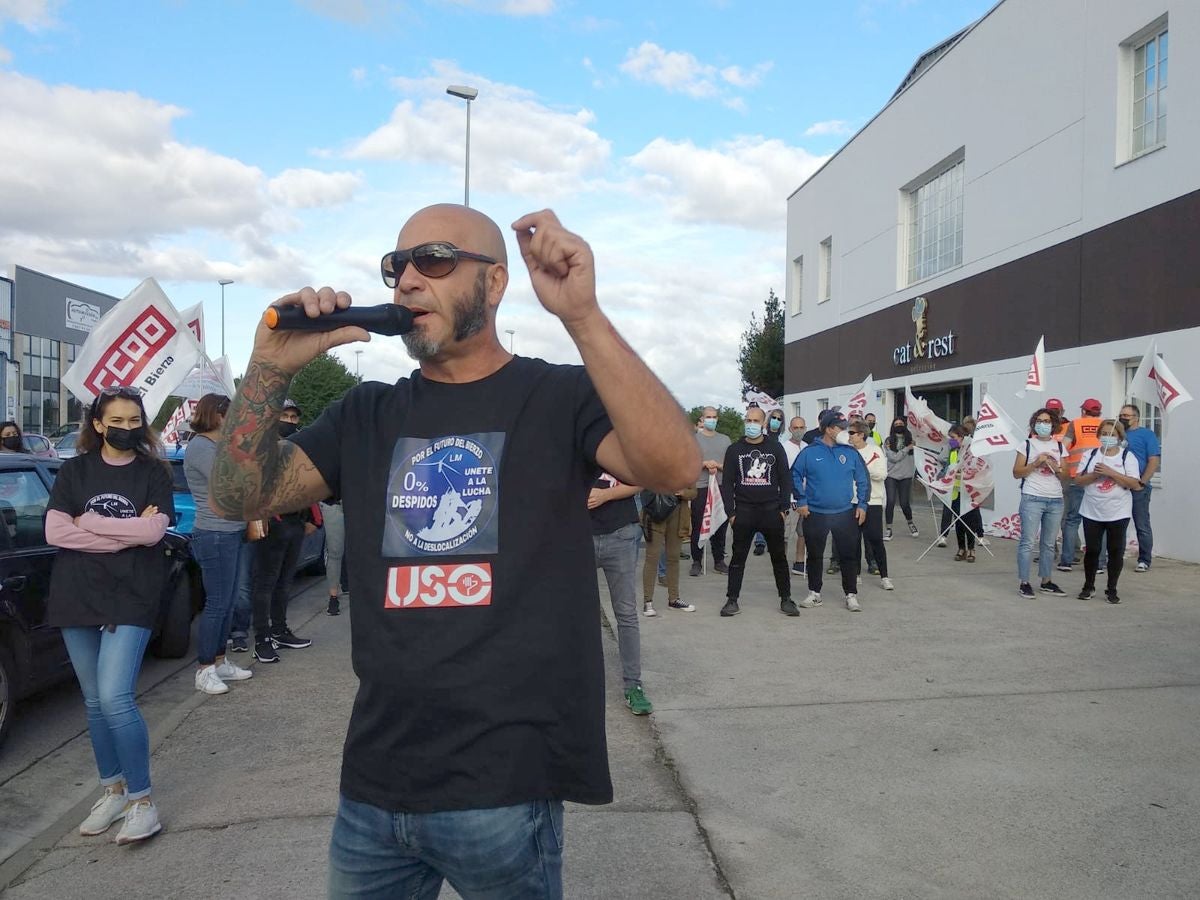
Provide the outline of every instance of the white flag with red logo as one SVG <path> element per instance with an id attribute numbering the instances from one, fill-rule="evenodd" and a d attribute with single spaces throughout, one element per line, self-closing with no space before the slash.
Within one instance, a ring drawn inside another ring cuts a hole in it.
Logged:
<path id="1" fill-rule="evenodd" d="M 1027 375 L 1025 385 L 1019 396 L 1023 397 L 1026 391 L 1045 392 L 1045 382 L 1044 378 L 1045 366 L 1044 334 L 1039 340 Z"/>
<path id="2" fill-rule="evenodd" d="M 727 521 L 727 517 L 720 491 L 717 476 L 710 473 L 706 500 L 697 537 L 697 544 L 702 547 L 715 532 Z"/>
<path id="3" fill-rule="evenodd" d="M 1131 393 L 1140 399 L 1157 405 L 1166 413 L 1170 413 L 1193 398 L 1169 369 L 1157 351 L 1156 344 L 1152 342 L 1139 367 L 1131 384 Z"/>
<path id="4" fill-rule="evenodd" d="M 971 445 L 973 453 L 980 457 L 1003 451 L 1016 450 L 1023 446 L 1024 439 L 1017 425 L 989 394 L 985 394 L 982 405 L 976 417 L 976 426 Z"/>
<path id="5" fill-rule="evenodd" d="M 184 399 L 165 425 L 161 436 L 163 443 L 168 445 L 178 443 L 181 437 L 179 432 L 181 428 L 185 431 L 190 430 L 187 426 L 195 411 L 196 401 Z"/>
<path id="6" fill-rule="evenodd" d="M 944 499 L 949 505 L 958 472 L 958 465 L 943 467 L 943 461 L 937 454 L 917 445 L 914 449 L 914 459 L 917 478 L 930 493 Z"/>
<path id="7" fill-rule="evenodd" d="M 906 404 L 906 418 L 909 429 L 913 435 L 915 444 L 940 453 L 947 445 L 950 424 L 931 411 L 925 401 L 913 395 L 907 384 L 905 388 Z"/>
<path id="8" fill-rule="evenodd" d="M 978 508 L 994 490 L 994 472 L 987 459 L 975 453 L 976 442 L 972 440 L 959 451 L 958 474 L 960 481 L 961 496 L 965 498 L 970 508 Z"/>
<path id="9" fill-rule="evenodd" d="M 202 351 L 206 353 L 204 314 L 203 302 L 179 311 L 180 316 L 185 324 L 193 333 Z"/>
<path id="10" fill-rule="evenodd" d="M 234 394 L 234 389 L 230 366 L 227 357 L 222 357 L 214 361 L 202 356 L 201 362 L 189 372 L 189 373 L 172 392 L 176 396 L 184 397 L 197 400 L 208 393 L 223 394 L 232 398 Z"/>
<path id="11" fill-rule="evenodd" d="M 100 319 L 80 349 L 75 363 L 62 376 L 62 383 L 81 401 L 92 402 L 106 386 L 129 386 L 141 389 L 147 417 L 153 419 L 168 396 L 201 358 L 201 350 L 192 333 L 155 280 L 149 277 Z"/>
<path id="12" fill-rule="evenodd" d="M 844 411 L 848 418 L 854 415 L 865 416 L 868 404 L 874 399 L 873 375 L 869 373 L 864 382 L 853 391 L 848 401 Z"/>
<path id="13" fill-rule="evenodd" d="M 778 410 L 782 411 L 782 408 L 778 401 L 765 393 L 760 391 L 747 391 L 744 396 L 745 400 L 747 404 L 753 403 L 763 410 L 765 415 L 769 415 L 771 411 Z"/>

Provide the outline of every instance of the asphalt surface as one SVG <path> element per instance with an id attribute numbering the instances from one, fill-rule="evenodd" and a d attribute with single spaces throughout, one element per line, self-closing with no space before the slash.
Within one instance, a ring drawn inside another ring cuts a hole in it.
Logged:
<path id="1" fill-rule="evenodd" d="M 822 606 L 793 619 L 780 614 L 767 559 L 751 556 L 739 617 L 721 619 L 724 578 L 683 576 L 684 597 L 699 607 L 693 614 L 667 610 L 659 587 L 659 617 L 642 620 L 644 681 L 656 713 L 636 719 L 623 708 L 615 640 L 606 629 L 610 750 L 617 800 L 607 808 L 568 806 L 565 890 L 571 898 L 1193 898 L 1200 895 L 1200 678 L 1197 567 L 1160 559 L 1149 574 L 1124 574 L 1119 605 L 1074 599 L 1083 575 L 1055 573 L 1069 597 L 1017 597 L 1014 544 L 995 539 L 974 565 L 952 561 L 953 547 L 914 562 L 927 543 L 902 536 L 887 545 L 896 592 L 883 592 L 870 577 L 860 591 L 863 613 L 848 613 L 829 575 Z M 316 641 L 217 698 L 194 693 L 189 666 L 150 689 L 141 700 L 152 730 L 155 792 L 166 830 L 144 845 L 127 848 L 74 832 L 97 794 L 86 736 L 75 737 L 0 784 L 0 836 L 9 836 L 0 875 L 3 897 L 322 897 L 342 738 L 355 685 L 349 662 L 348 617 L 325 618 L 323 591 L 316 585 L 295 601 L 292 627 Z M 70 727 L 82 730 L 81 704 Z"/>

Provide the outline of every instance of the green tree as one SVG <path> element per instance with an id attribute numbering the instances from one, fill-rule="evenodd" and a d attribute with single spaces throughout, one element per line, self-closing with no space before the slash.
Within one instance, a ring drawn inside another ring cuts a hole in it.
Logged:
<path id="1" fill-rule="evenodd" d="M 328 352 L 317 357 L 296 375 L 289 390 L 289 395 L 301 408 L 303 425 L 311 424 L 327 406 L 345 394 L 358 380 L 341 361 Z"/>
<path id="2" fill-rule="evenodd" d="M 781 302 L 771 289 L 765 303 L 763 320 L 760 325 L 756 314 L 752 313 L 749 328 L 743 333 L 738 360 L 743 392 L 748 390 L 763 391 L 776 400 L 784 394 L 784 315 Z"/>
<path id="3" fill-rule="evenodd" d="M 744 420 L 743 411 L 737 408 L 725 406 L 720 406 L 718 410 L 718 422 L 716 431 L 729 437 L 731 441 L 738 441 L 744 434 Z M 703 406 L 695 406 L 688 411 L 689 421 L 694 423 L 700 418 L 704 408 Z"/>

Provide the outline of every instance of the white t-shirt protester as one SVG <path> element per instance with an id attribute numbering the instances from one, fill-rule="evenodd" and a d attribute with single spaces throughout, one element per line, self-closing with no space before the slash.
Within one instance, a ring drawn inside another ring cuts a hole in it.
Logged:
<path id="1" fill-rule="evenodd" d="M 1132 492 L 1108 477 L 1101 477 L 1085 486 L 1080 511 L 1082 517 L 1100 522 L 1118 521 L 1132 516 Z M 1092 472 L 1102 463 L 1117 471 L 1123 471 L 1125 475 L 1137 479 L 1141 475 L 1139 462 L 1132 452 L 1120 451 L 1112 456 L 1106 456 L 1100 448 L 1086 454 L 1076 474 L 1086 474 Z"/>
<path id="2" fill-rule="evenodd" d="M 789 469 L 794 463 L 799 454 L 807 445 L 803 440 L 797 443 L 789 439 L 782 442 L 787 458 Z"/>
<path id="3" fill-rule="evenodd" d="M 1061 498 L 1063 494 L 1062 482 L 1055 470 L 1048 465 L 1044 464 L 1024 478 L 1021 492 L 1031 496 L 1047 498 Z M 1061 464 L 1066 454 L 1065 447 L 1059 440 L 1052 438 L 1044 440 L 1031 436 L 1026 443 L 1026 464 L 1045 453 Z"/>

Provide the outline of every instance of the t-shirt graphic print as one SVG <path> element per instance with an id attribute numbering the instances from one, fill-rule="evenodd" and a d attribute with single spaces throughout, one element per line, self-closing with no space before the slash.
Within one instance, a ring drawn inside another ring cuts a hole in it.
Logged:
<path id="1" fill-rule="evenodd" d="M 499 472 L 506 437 L 501 431 L 435 438 L 399 437 L 393 452 L 386 496 L 387 507 L 382 556 L 394 558 L 426 557 L 441 554 L 495 555 L 499 549 Z"/>
<path id="2" fill-rule="evenodd" d="M 102 516 L 109 518 L 123 519 L 136 518 L 138 514 L 134 503 L 128 498 L 120 494 L 110 493 L 104 493 L 94 496 L 84 503 L 84 512 L 94 512 Z"/>
<path id="3" fill-rule="evenodd" d="M 776 459 L 774 453 L 763 453 L 756 450 L 749 453 L 739 454 L 738 460 L 740 479 L 739 483 L 743 486 L 769 486 L 773 484 L 773 468 L 776 463 Z"/>

